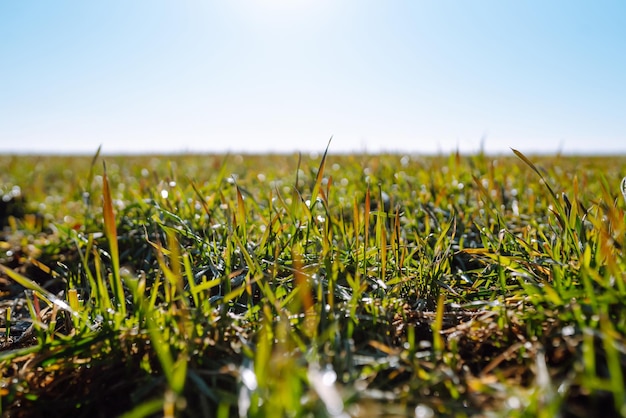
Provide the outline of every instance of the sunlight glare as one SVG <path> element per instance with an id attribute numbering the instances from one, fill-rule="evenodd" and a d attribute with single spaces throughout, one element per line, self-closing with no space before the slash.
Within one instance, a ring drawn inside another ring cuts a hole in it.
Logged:
<path id="1" fill-rule="evenodd" d="M 290 24 L 316 21 L 322 17 L 329 11 L 328 7 L 331 3 L 327 0 L 261 0 L 252 2 L 243 0 L 236 0 L 231 3 L 235 8 L 238 14 L 243 17 L 257 23 L 268 24 L 278 24 L 283 23 Z"/>

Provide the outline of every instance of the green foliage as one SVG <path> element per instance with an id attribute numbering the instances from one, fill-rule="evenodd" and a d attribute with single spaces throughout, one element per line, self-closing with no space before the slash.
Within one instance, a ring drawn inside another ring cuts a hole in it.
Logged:
<path id="1" fill-rule="evenodd" d="M 608 415 L 625 415 L 626 325 L 626 222 L 624 216 L 622 158 L 528 157 L 514 150 L 511 157 L 468 156 L 318 155 L 102 157 L 0 157 L 2 188 L 19 185 L 26 202 L 23 215 L 9 217 L 0 244 L 0 270 L 8 303 L 1 306 L 0 396 L 3 414 L 94 416 L 343 416 L 438 415 L 586 416 L 599 411 Z M 33 325 L 16 337 L 22 323 Z M 99 159 L 107 161 L 99 173 Z"/>

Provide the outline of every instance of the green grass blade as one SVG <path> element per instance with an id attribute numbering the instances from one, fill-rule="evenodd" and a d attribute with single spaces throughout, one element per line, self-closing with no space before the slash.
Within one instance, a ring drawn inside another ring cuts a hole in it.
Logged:
<path id="1" fill-rule="evenodd" d="M 117 230 L 112 198 L 106 168 L 106 164 L 104 164 L 103 181 L 103 211 L 105 235 L 108 241 L 110 250 L 110 254 L 113 265 L 113 273 L 114 282 L 113 291 L 116 298 L 117 306 L 124 318 L 126 315 L 126 304 L 124 290 L 120 273 L 120 267 L 118 243 Z"/>
<path id="2" fill-rule="evenodd" d="M 74 315 L 78 315 L 78 313 L 72 309 L 68 303 L 51 293 L 32 280 L 24 276 L 10 268 L 0 264 L 0 270 L 20 285 L 25 288 L 36 292 L 37 296 L 50 305 L 56 305 L 57 307 Z"/>
<path id="3" fill-rule="evenodd" d="M 311 206 L 313 205 L 317 198 L 319 194 L 325 169 L 326 159 L 332 138 L 331 136 L 328 143 L 323 155 L 318 169 L 315 184 L 311 196 Z"/>

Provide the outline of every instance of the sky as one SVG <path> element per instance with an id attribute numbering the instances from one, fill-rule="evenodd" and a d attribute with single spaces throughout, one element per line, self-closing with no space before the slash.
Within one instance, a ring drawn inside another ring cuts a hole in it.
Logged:
<path id="1" fill-rule="evenodd" d="M 0 153 L 94 153 L 101 144 L 104 153 L 191 152 L 270 152 L 323 151 L 331 136 L 330 152 L 472 153 L 482 151 L 507 154 L 512 147 L 527 153 L 626 153 L 626 2 L 622 0 L 579 1 L 431 0 L 392 1 L 354 0 L 112 0 L 102 1 L 0 1 Z"/>

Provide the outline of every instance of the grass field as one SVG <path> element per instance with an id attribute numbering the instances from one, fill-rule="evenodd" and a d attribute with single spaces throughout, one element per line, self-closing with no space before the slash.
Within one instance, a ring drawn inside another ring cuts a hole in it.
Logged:
<path id="1" fill-rule="evenodd" d="M 2 201 L 0 247 L 0 405 L 3 416 L 144 417 L 371 417 L 503 416 L 555 417 L 626 416 L 626 225 L 621 181 L 626 172 L 626 157 L 504 156 L 472 156 L 332 155 L 208 155 L 115 157 L 0 156 Z"/>

